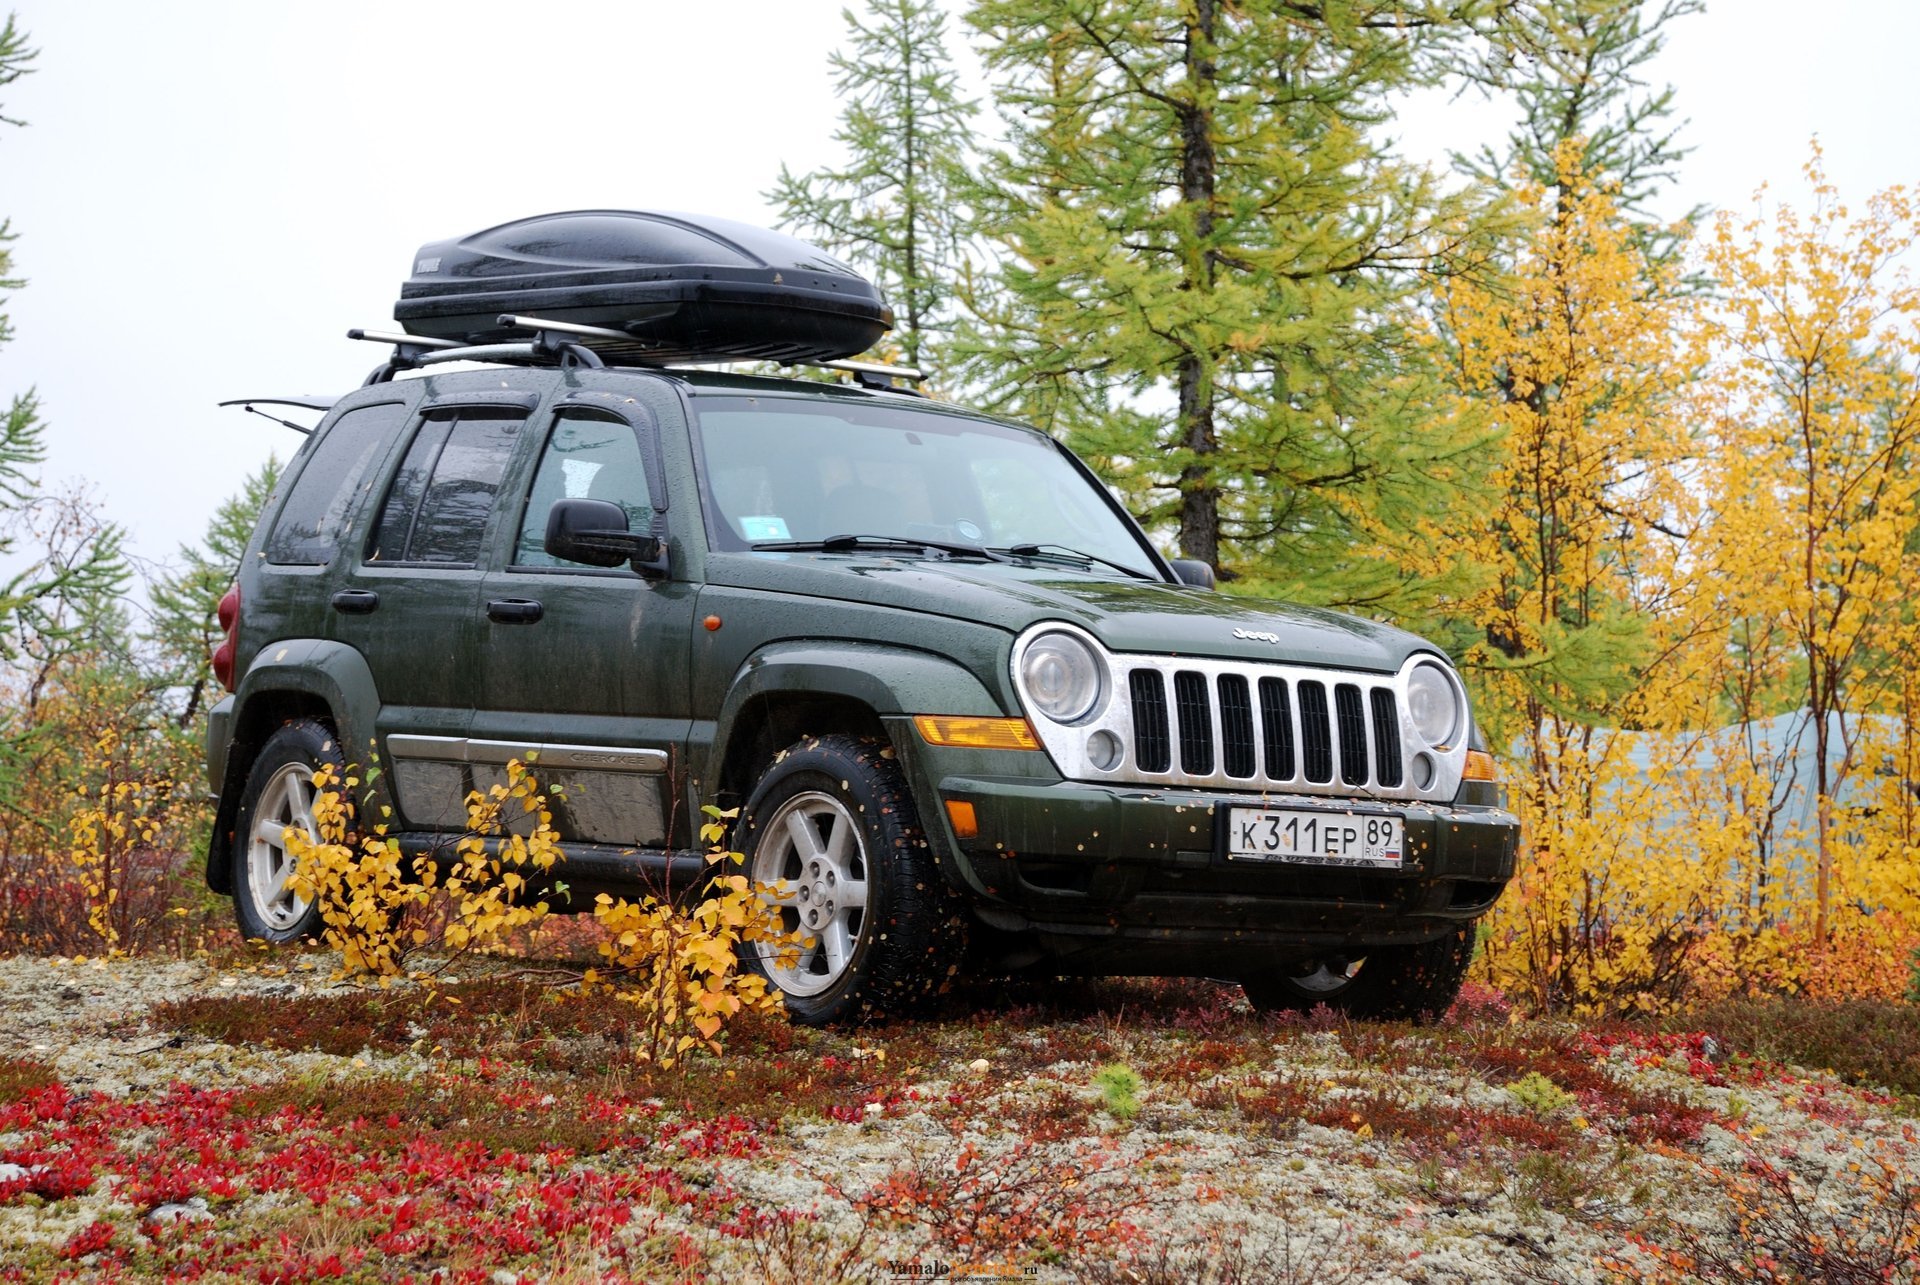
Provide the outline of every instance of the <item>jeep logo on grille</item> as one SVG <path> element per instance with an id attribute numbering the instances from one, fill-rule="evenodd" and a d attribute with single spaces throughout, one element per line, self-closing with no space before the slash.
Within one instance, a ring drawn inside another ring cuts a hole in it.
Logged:
<path id="1" fill-rule="evenodd" d="M 1260 641 L 1276 645 L 1280 642 L 1278 635 L 1270 632 L 1253 631 L 1236 628 L 1232 632 L 1232 636 L 1238 639 Z"/>

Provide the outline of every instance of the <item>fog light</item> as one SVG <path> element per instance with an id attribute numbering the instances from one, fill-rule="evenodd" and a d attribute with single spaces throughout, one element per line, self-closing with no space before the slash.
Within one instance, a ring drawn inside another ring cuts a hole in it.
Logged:
<path id="1" fill-rule="evenodd" d="M 1430 787 L 1434 779 L 1435 765 L 1433 758 L 1428 754 L 1421 752 L 1412 757 L 1410 765 L 1411 779 L 1416 789 L 1424 790 Z"/>
<path id="2" fill-rule="evenodd" d="M 1086 750 L 1089 761 L 1094 768 L 1101 771 L 1109 771 L 1118 766 L 1122 758 L 1123 748 L 1121 741 L 1113 732 L 1103 729 L 1093 733 L 1087 740 Z"/>

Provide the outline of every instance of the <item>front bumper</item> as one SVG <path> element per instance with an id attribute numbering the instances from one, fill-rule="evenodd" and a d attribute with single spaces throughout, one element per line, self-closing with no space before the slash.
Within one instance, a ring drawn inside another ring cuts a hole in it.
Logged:
<path id="1" fill-rule="evenodd" d="M 1234 975 L 1254 968 L 1375 946 L 1432 940 L 1488 912 L 1514 870 L 1520 826 L 1512 814 L 1494 804 L 1440 804 L 1104 785 L 984 772 L 983 767 L 1015 766 L 1004 753 L 946 762 L 948 755 L 921 747 L 910 765 L 929 838 L 985 926 L 1022 937 L 1060 971 Z M 1405 819 L 1405 855 L 1400 869 L 1358 869 L 1226 860 L 1223 831 L 1228 811 L 1233 806 L 1271 806 L 1338 815 L 1389 813 Z M 978 823 L 975 837 L 957 837 L 943 808 L 947 800 L 970 802 Z"/>

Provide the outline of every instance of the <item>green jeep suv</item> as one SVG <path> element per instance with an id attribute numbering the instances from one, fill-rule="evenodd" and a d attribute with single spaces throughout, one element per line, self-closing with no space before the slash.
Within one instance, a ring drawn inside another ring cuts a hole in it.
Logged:
<path id="1" fill-rule="evenodd" d="M 1231 976 L 1256 1004 L 1418 1017 L 1447 1006 L 1466 966 L 1473 928 L 1512 874 L 1518 832 L 1475 732 L 1464 686 L 1443 653 L 1415 636 L 1349 615 L 1217 594 L 1205 567 L 1168 562 L 1085 466 L 1046 434 L 922 397 L 884 369 L 848 365 L 856 385 L 727 374 L 672 363 L 799 336 L 782 360 L 825 360 L 873 339 L 820 334 L 845 301 L 778 314 L 779 294 L 727 299 L 710 283 L 683 291 L 680 333 L 619 324 L 543 285 L 543 318 L 488 314 L 485 325 L 409 323 L 369 383 L 329 406 L 268 503 L 226 602 L 216 668 L 229 689 L 208 726 L 208 770 L 220 803 L 206 870 L 250 937 L 285 942 L 316 932 L 318 912 L 289 885 L 288 826 L 311 828 L 315 770 L 378 757 L 377 790 L 405 852 L 431 854 L 465 824 L 464 798 L 533 750 L 552 801 L 570 907 L 667 877 L 698 885 L 702 806 L 741 809 L 730 842 L 807 948 L 784 959 L 751 954 L 799 1021 L 819 1022 L 908 1009 L 959 971 Z M 802 244 L 729 225 L 677 221 L 767 268 L 756 281 L 790 287 Z M 821 256 L 803 264 L 835 291 L 842 268 Z M 471 239 L 424 249 L 417 264 L 442 264 Z"/>

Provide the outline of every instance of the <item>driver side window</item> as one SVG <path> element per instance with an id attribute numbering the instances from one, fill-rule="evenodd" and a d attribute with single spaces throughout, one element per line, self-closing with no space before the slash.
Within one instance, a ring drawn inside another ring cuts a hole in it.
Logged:
<path id="1" fill-rule="evenodd" d="M 515 566 L 572 568 L 582 565 L 553 557 L 543 549 L 548 512 L 558 499 L 587 498 L 611 501 L 626 510 L 630 531 L 648 532 L 654 513 L 637 431 L 623 420 L 570 410 L 557 417 L 537 467 L 523 515 L 514 558 Z"/>

